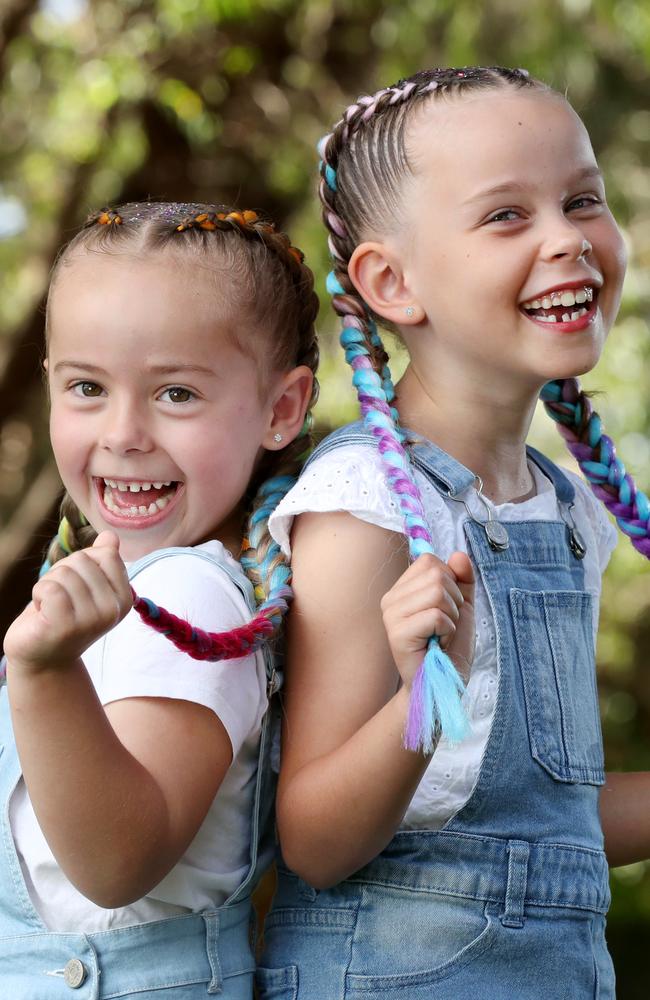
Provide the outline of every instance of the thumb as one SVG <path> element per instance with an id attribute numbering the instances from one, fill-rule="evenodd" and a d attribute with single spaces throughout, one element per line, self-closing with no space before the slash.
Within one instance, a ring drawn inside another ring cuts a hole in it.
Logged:
<path id="1" fill-rule="evenodd" d="M 475 578 L 474 570 L 469 556 L 465 553 L 458 551 L 452 554 L 449 559 L 447 564 L 456 577 L 456 581 L 465 599 L 473 603 Z"/>
<path id="2" fill-rule="evenodd" d="M 92 547 L 94 549 L 114 549 L 115 551 L 119 551 L 119 541 L 118 537 L 114 532 L 107 530 L 98 533 Z"/>

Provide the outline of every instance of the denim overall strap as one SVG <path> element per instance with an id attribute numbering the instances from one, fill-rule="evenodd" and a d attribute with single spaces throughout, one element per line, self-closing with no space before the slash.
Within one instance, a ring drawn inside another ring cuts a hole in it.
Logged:
<path id="1" fill-rule="evenodd" d="M 24 881 L 11 830 L 9 811 L 10 798 L 21 776 L 21 769 L 13 735 L 7 686 L 0 688 L 0 899 L 0 933 L 19 933 L 44 931 L 44 926 L 33 906 Z"/>
<path id="2" fill-rule="evenodd" d="M 414 466 L 426 470 L 430 477 L 434 478 L 438 485 L 438 489 L 446 495 L 457 496 L 476 482 L 476 475 L 435 445 L 421 438 L 413 432 L 403 429 L 405 447 L 409 453 Z M 362 445 L 376 447 L 377 442 L 373 435 L 364 429 L 363 422 L 359 421 L 340 428 L 324 438 L 314 450 L 303 469 L 303 473 L 316 458 L 342 447 L 350 445 Z"/>

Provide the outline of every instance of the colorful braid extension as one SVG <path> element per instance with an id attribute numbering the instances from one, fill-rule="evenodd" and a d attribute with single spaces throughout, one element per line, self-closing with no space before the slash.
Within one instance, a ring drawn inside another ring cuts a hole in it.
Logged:
<path id="1" fill-rule="evenodd" d="M 576 378 L 548 382 L 542 390 L 540 396 L 550 417 L 557 423 L 559 431 L 596 496 L 614 516 L 621 531 L 629 537 L 634 547 L 646 558 L 650 558 L 650 502 L 646 494 L 637 489 L 633 480 L 618 457 L 613 441 L 604 433 L 599 415 L 593 410 L 589 399 L 581 390 Z"/>
<path id="2" fill-rule="evenodd" d="M 342 320 L 341 342 L 348 363 L 351 367 L 365 426 L 377 441 L 384 471 L 391 491 L 398 501 L 403 518 L 410 554 L 413 559 L 424 553 L 434 553 L 431 535 L 427 525 L 419 491 L 414 481 L 409 458 L 402 442 L 402 433 L 395 422 L 395 410 L 389 406 L 395 391 L 387 395 L 385 369 L 380 377 L 374 369 L 359 319 L 359 302 L 346 292 L 332 271 L 327 284 L 334 308 Z M 468 730 L 467 717 L 461 702 L 464 685 L 450 658 L 440 648 L 437 637 L 433 636 L 429 642 L 426 654 L 413 681 L 404 740 L 406 748 L 430 754 L 435 750 L 441 731 L 451 743 L 462 741 Z"/>

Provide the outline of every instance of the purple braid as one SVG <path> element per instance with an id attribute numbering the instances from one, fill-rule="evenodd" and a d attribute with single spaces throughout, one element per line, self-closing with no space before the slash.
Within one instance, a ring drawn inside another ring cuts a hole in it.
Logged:
<path id="1" fill-rule="evenodd" d="M 556 423 L 565 442 L 595 494 L 614 516 L 621 531 L 629 536 L 634 547 L 646 558 L 650 558 L 650 502 L 645 494 L 637 489 L 633 480 L 618 457 L 613 442 L 603 431 L 600 417 L 592 408 L 590 400 L 580 388 L 578 379 L 571 378 L 547 383 L 540 394 L 547 412 Z"/>

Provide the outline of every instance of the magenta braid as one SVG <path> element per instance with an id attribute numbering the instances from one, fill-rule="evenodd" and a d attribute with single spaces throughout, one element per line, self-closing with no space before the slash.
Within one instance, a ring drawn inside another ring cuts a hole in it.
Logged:
<path id="1" fill-rule="evenodd" d="M 156 631 L 161 633 L 180 650 L 189 654 L 193 659 L 212 661 L 242 657 L 253 652 L 272 636 L 276 630 L 277 624 L 268 612 L 260 612 L 248 623 L 225 632 L 217 633 L 206 632 L 193 626 L 146 598 L 139 597 L 131 587 L 135 609 L 144 623 Z M 288 608 L 287 600 L 277 603 L 276 612 L 277 619 L 281 620 Z M 289 597 L 292 592 L 287 588 Z"/>
<path id="2" fill-rule="evenodd" d="M 618 457 L 613 442 L 603 431 L 601 419 L 593 409 L 590 400 L 581 390 L 577 378 L 551 381 L 545 385 L 540 394 L 548 414 L 556 422 L 569 450 L 575 458 L 594 493 L 614 516 L 621 531 L 629 536 L 634 547 L 646 558 L 650 558 L 650 502 L 645 494 L 636 488 L 633 480 Z"/>

